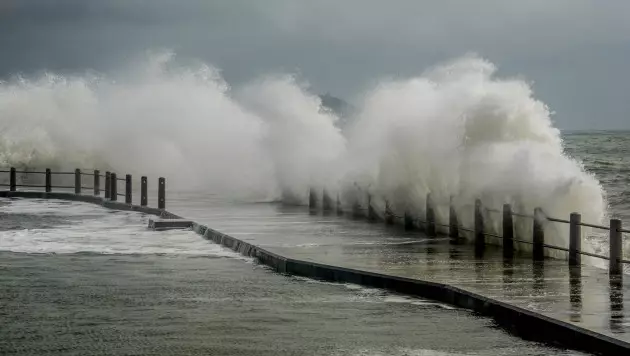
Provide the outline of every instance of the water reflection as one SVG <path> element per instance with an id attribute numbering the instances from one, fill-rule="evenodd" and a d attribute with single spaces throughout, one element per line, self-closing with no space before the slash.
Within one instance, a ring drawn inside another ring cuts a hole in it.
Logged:
<path id="1" fill-rule="evenodd" d="M 623 303 L 623 279 L 621 275 L 610 276 L 610 308 L 611 312 L 610 317 L 610 328 L 613 333 L 623 333 L 624 331 L 623 320 L 624 322 Z"/>
<path id="2" fill-rule="evenodd" d="M 474 270 L 475 268 L 475 283 L 480 284 L 482 284 L 483 279 L 484 261 L 483 257 L 476 254 L 475 255 L 475 262 L 474 260 L 475 265 Z"/>
<path id="3" fill-rule="evenodd" d="M 570 309 L 570 320 L 574 322 L 581 322 L 582 318 L 582 275 L 580 265 L 575 267 L 570 267 L 569 272 L 570 276 L 569 283 Z"/>
<path id="4" fill-rule="evenodd" d="M 514 280 L 513 278 L 514 272 L 514 264 L 512 259 L 508 258 L 507 258 L 503 260 L 503 286 L 505 291 L 510 291 L 512 288 L 512 284 Z"/>
<path id="5" fill-rule="evenodd" d="M 536 261 L 532 263 L 533 281 L 533 288 L 536 295 L 544 294 L 545 283 L 544 268 L 545 270 L 544 261 Z"/>

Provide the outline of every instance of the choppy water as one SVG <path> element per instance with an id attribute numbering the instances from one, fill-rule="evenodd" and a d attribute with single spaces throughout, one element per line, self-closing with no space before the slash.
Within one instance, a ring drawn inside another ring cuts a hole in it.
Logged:
<path id="1" fill-rule="evenodd" d="M 596 176 L 606 191 L 609 208 L 609 212 L 615 217 L 620 218 L 630 224 L 630 132 L 620 131 L 613 131 L 609 132 L 581 132 L 567 133 L 563 136 L 567 153 L 582 162 L 587 170 Z"/>
<path id="2" fill-rule="evenodd" d="M 87 204 L 47 201 L 1 200 L 0 213 L 5 227 L 0 233 L 0 354 L 16 355 L 362 355 L 571 355 L 576 353 L 556 349 L 516 338 L 495 327 L 491 320 L 478 317 L 469 312 L 415 298 L 410 298 L 358 286 L 324 283 L 276 274 L 228 250 L 204 240 L 191 232 L 153 232 L 146 229 L 147 217 L 134 213 L 110 211 Z"/>

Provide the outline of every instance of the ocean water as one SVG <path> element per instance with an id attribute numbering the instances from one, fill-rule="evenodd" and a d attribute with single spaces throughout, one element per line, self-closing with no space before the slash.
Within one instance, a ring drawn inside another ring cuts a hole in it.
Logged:
<path id="1" fill-rule="evenodd" d="M 630 131 L 591 131 L 589 132 L 568 132 L 563 135 L 566 153 L 580 161 L 588 172 L 594 174 L 605 190 L 608 204 L 608 210 L 611 217 L 619 218 L 626 222 L 626 226 L 630 227 Z"/>

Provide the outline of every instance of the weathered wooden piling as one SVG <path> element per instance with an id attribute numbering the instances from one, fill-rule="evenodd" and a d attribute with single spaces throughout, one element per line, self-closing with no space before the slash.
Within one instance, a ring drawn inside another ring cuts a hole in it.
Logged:
<path id="1" fill-rule="evenodd" d="M 475 248 L 476 255 L 483 254 L 485 246 L 484 223 L 482 209 L 482 203 L 480 199 L 475 199 L 474 222 L 474 232 Z"/>
<path id="2" fill-rule="evenodd" d="M 388 225 L 393 225 L 394 223 L 394 214 L 391 208 L 390 204 L 388 200 L 386 200 L 385 203 L 386 204 L 385 209 L 385 223 Z"/>
<path id="3" fill-rule="evenodd" d="M 132 204 L 132 175 L 128 174 L 127 174 L 125 178 L 125 203 L 128 204 Z"/>
<path id="4" fill-rule="evenodd" d="M 503 257 L 509 259 L 513 258 L 514 254 L 514 233 L 513 216 L 512 209 L 510 204 L 503 204 L 502 225 L 503 249 Z"/>
<path id="5" fill-rule="evenodd" d="M 48 192 L 52 192 L 52 174 L 51 169 L 47 168 L 46 167 L 45 174 L 45 191 Z"/>
<path id="6" fill-rule="evenodd" d="M 82 183 L 81 174 L 81 170 L 77 168 L 74 173 L 75 181 L 75 190 L 75 194 L 81 194 L 81 181 Z"/>
<path id="7" fill-rule="evenodd" d="M 105 174 L 105 185 L 104 198 L 106 199 L 110 199 L 111 197 L 111 172 L 107 171 Z"/>
<path id="8" fill-rule="evenodd" d="M 323 189 L 322 196 L 322 208 L 324 212 L 330 212 L 332 209 L 332 200 L 326 189 Z"/>
<path id="9" fill-rule="evenodd" d="M 609 273 L 612 275 L 621 275 L 623 271 L 622 254 L 623 250 L 622 231 L 621 233 L 622 225 L 621 220 L 617 219 L 610 219 L 609 242 L 610 246 L 609 259 Z"/>
<path id="10" fill-rule="evenodd" d="M 570 227 L 569 231 L 570 235 L 569 244 L 569 266 L 581 266 L 581 215 L 578 213 L 571 213 L 570 218 Z"/>
<path id="11" fill-rule="evenodd" d="M 357 218 L 362 216 L 363 215 L 362 213 L 360 204 L 358 200 L 355 200 L 355 201 L 352 207 L 352 214 L 353 218 Z"/>
<path id="12" fill-rule="evenodd" d="M 426 198 L 425 219 L 426 217 L 426 235 L 432 237 L 437 236 L 436 221 L 435 213 L 431 194 L 429 193 Z"/>
<path id="13" fill-rule="evenodd" d="M 338 192 L 336 199 L 336 209 L 337 215 L 343 215 L 343 208 L 341 202 L 340 196 Z"/>
<path id="14" fill-rule="evenodd" d="M 147 206 L 148 204 L 148 185 L 147 181 L 148 181 L 146 176 L 142 176 L 141 179 L 141 206 Z"/>
<path id="15" fill-rule="evenodd" d="M 414 229 L 414 225 L 413 218 L 409 212 L 407 211 L 405 211 L 404 216 L 404 226 L 405 230 L 409 231 Z"/>
<path id="16" fill-rule="evenodd" d="M 372 204 L 372 198 L 371 194 L 367 194 L 367 202 L 368 208 L 367 206 L 368 211 L 367 216 L 368 221 L 372 222 L 377 220 L 378 218 L 374 208 Z"/>
<path id="17" fill-rule="evenodd" d="M 533 259 L 537 261 L 544 260 L 544 228 L 543 223 L 545 219 L 545 216 L 541 208 L 535 208 L 534 214 L 533 225 L 533 234 L 532 238 L 533 244 Z"/>
<path id="18" fill-rule="evenodd" d="M 117 187 L 118 183 L 117 178 L 117 174 L 112 172 L 110 175 L 110 186 L 111 184 L 110 191 L 110 200 L 113 201 L 117 201 L 117 195 L 118 197 L 117 191 Z"/>
<path id="19" fill-rule="evenodd" d="M 451 238 L 451 242 L 456 242 L 459 238 L 459 226 L 457 212 L 454 203 L 454 197 L 450 197 L 449 216 L 449 235 Z"/>
<path id="20" fill-rule="evenodd" d="M 99 170 L 94 170 L 93 175 L 93 184 L 94 196 L 99 196 L 100 194 L 100 174 Z"/>
<path id="21" fill-rule="evenodd" d="M 11 167 L 10 170 L 10 191 L 14 192 L 15 191 L 16 191 L 17 184 L 16 169 L 13 167 Z"/>
<path id="22" fill-rule="evenodd" d="M 309 209 L 314 210 L 317 208 L 317 198 L 316 193 L 314 188 L 311 188 L 309 191 Z"/>
<path id="23" fill-rule="evenodd" d="M 165 191 L 166 187 L 165 182 L 165 178 L 161 177 L 159 178 L 158 187 L 158 209 L 165 209 Z"/>

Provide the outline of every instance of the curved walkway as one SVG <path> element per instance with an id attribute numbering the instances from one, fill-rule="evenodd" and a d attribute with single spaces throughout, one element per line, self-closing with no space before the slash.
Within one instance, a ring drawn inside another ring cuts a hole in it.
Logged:
<path id="1" fill-rule="evenodd" d="M 527 259 L 515 259 L 513 263 L 505 265 L 490 252 L 484 260 L 473 260 L 467 246 L 453 246 L 438 239 L 426 239 L 410 244 L 391 244 L 388 248 L 397 251 L 398 257 L 406 253 L 408 258 L 399 264 L 390 264 L 391 268 L 384 268 L 382 263 L 372 263 L 388 255 L 381 250 L 377 256 L 373 247 L 366 245 L 349 249 L 341 259 L 337 254 L 332 258 L 329 252 L 339 250 L 339 245 L 322 245 L 306 248 L 274 246 L 264 247 L 245 241 L 236 234 L 227 235 L 196 222 L 193 229 L 205 238 L 257 259 L 280 273 L 286 273 L 338 282 L 354 283 L 432 299 L 472 310 L 495 319 L 499 324 L 524 338 L 547 342 L 598 354 L 620 355 L 630 353 L 630 336 L 624 331 L 629 326 L 623 313 L 625 284 L 621 281 L 609 281 L 605 271 L 585 266 L 578 272 L 568 269 L 562 261 L 549 260 L 542 264 L 533 264 Z M 60 199 L 95 203 L 111 209 L 132 210 L 168 218 L 180 218 L 174 214 L 156 209 L 106 201 L 97 197 L 78 195 L 67 193 L 18 192 L 0 192 L 1 197 Z M 414 262 L 414 274 L 403 266 Z M 604 303 L 597 297 L 607 295 L 608 303 Z M 557 292 L 567 287 L 567 293 Z M 592 298 L 591 292 L 597 296 Z"/>

